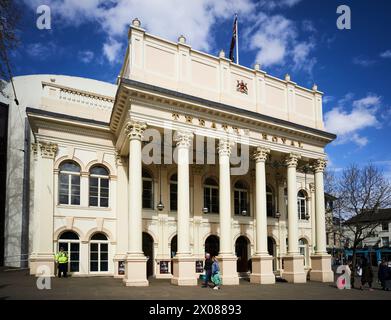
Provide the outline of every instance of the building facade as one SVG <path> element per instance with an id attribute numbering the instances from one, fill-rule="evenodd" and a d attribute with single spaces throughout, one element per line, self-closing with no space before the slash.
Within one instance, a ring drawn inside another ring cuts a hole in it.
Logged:
<path id="1" fill-rule="evenodd" d="M 136 18 L 129 30 L 129 43 L 115 92 L 111 95 L 90 92 L 71 85 L 65 86 L 56 80 L 42 83 L 41 108 L 30 106 L 26 111 L 32 133 L 30 177 L 33 177 L 29 226 L 31 230 L 29 264 L 31 273 L 53 275 L 55 267 L 53 254 L 61 247 L 68 251 L 70 259 L 69 268 L 73 275 L 109 275 L 122 278 L 127 286 L 148 285 L 148 277 L 166 278 L 176 285 L 195 285 L 202 268 L 205 251 L 218 256 L 222 273 L 223 284 L 238 284 L 241 276 L 249 276 L 252 283 L 274 283 L 276 274 L 291 282 L 304 282 L 309 278 L 316 281 L 333 281 L 330 258 L 326 250 L 326 238 L 323 173 L 326 164 L 324 147 L 336 137 L 324 131 L 322 117 L 322 94 L 315 85 L 311 90 L 299 86 L 287 76 L 281 80 L 266 74 L 257 65 L 251 69 L 230 62 L 222 52 L 216 57 L 191 49 L 182 35 L 175 43 L 147 34 Z"/>

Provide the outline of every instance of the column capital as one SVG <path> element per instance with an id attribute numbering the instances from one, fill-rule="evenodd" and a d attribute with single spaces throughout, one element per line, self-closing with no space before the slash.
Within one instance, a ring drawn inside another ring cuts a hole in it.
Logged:
<path id="1" fill-rule="evenodd" d="M 327 164 L 327 160 L 323 159 L 316 159 L 314 162 L 313 166 L 315 173 L 322 172 L 324 172 L 325 169 Z"/>
<path id="2" fill-rule="evenodd" d="M 301 155 L 297 153 L 290 153 L 290 154 L 286 156 L 285 160 L 285 164 L 289 167 L 297 167 L 298 161 L 301 157 Z"/>
<path id="3" fill-rule="evenodd" d="M 315 184 L 314 183 L 310 183 L 309 186 L 310 192 L 313 193 L 315 192 Z"/>
<path id="4" fill-rule="evenodd" d="M 254 152 L 253 156 L 256 162 L 260 162 L 261 161 L 265 162 L 267 158 L 270 153 L 270 149 L 262 147 L 257 147 L 256 151 Z"/>
<path id="5" fill-rule="evenodd" d="M 229 156 L 231 155 L 232 147 L 234 144 L 235 143 L 227 138 L 220 138 L 219 141 L 218 151 L 219 155 L 225 155 Z"/>
<path id="6" fill-rule="evenodd" d="M 174 137 L 174 141 L 175 141 L 177 146 L 179 147 L 190 148 L 191 143 L 193 138 L 193 134 L 192 132 L 184 131 L 176 131 Z"/>
<path id="7" fill-rule="evenodd" d="M 54 143 L 48 142 L 39 142 L 32 145 L 32 149 L 35 155 L 36 153 L 37 155 L 38 149 L 39 146 L 40 154 L 42 157 L 43 158 L 54 159 L 55 155 L 56 156 L 58 149 L 58 145 Z"/>
<path id="8" fill-rule="evenodd" d="M 126 123 L 125 128 L 125 132 L 129 140 L 133 140 L 135 139 L 137 140 L 141 140 L 144 132 L 147 126 L 146 125 L 144 122 L 142 122 L 130 120 L 130 121 Z"/>

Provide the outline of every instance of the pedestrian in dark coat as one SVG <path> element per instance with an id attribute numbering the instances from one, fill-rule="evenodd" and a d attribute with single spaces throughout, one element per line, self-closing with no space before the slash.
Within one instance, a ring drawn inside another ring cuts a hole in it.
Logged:
<path id="1" fill-rule="evenodd" d="M 361 283 L 360 290 L 363 290 L 363 286 L 367 283 L 368 283 L 370 292 L 371 291 L 373 291 L 372 287 L 373 275 L 373 271 L 370 263 L 368 263 L 366 259 L 363 259 L 362 264 L 362 270 Z"/>
<path id="2" fill-rule="evenodd" d="M 384 258 L 382 261 L 380 265 L 379 264 L 378 275 L 378 280 L 380 281 L 382 289 L 385 290 L 385 283 L 387 279 L 388 281 L 389 275 L 389 268 L 387 263 Z"/>

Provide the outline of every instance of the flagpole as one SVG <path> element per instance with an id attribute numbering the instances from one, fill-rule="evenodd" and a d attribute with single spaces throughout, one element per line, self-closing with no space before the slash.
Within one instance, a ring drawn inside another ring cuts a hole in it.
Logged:
<path id="1" fill-rule="evenodd" d="M 235 14 L 236 18 L 236 61 L 237 59 L 236 63 L 239 64 L 239 57 L 238 42 L 238 23 L 237 14 Z"/>

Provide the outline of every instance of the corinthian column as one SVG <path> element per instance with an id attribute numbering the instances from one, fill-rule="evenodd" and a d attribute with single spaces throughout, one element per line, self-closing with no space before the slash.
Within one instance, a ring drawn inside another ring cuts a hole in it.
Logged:
<path id="1" fill-rule="evenodd" d="M 126 260 L 126 269 L 125 276 L 123 280 L 127 286 L 147 286 L 148 282 L 146 272 L 146 265 L 147 259 L 142 250 L 142 163 L 141 142 L 143 133 L 146 128 L 144 123 L 133 121 L 131 121 L 126 124 L 125 132 L 129 140 L 129 175 L 128 196 L 129 202 L 128 206 L 129 214 L 128 220 L 129 226 L 129 237 L 128 250 Z"/>
<path id="2" fill-rule="evenodd" d="M 301 156 L 299 154 L 291 153 L 285 160 L 287 167 L 288 202 L 288 254 L 284 259 L 284 265 L 283 278 L 290 282 L 299 283 L 306 282 L 306 276 L 304 272 L 304 257 L 299 254 L 298 239 L 298 222 L 297 199 L 297 192 L 296 169 L 299 160 Z"/>
<path id="3" fill-rule="evenodd" d="M 227 139 L 220 139 L 218 153 L 219 151 L 219 191 L 220 237 L 220 248 L 219 259 L 222 275 L 222 281 L 224 285 L 234 285 L 239 284 L 239 281 L 236 264 L 237 258 L 233 253 L 232 238 L 231 205 L 231 197 L 230 164 L 230 158 L 232 143 Z"/>
<path id="4" fill-rule="evenodd" d="M 250 282 L 255 283 L 268 284 L 275 283 L 275 277 L 273 273 L 273 264 L 272 266 L 273 257 L 268 254 L 267 245 L 267 216 L 266 193 L 266 181 L 265 162 L 270 151 L 269 149 L 258 147 L 254 155 L 254 158 L 256 162 L 256 252 L 252 259 L 252 273 L 250 277 Z"/>
<path id="5" fill-rule="evenodd" d="M 57 153 L 58 148 L 57 144 L 42 141 L 32 145 L 35 158 L 35 170 L 34 193 L 34 203 L 33 224 L 34 228 L 33 241 L 33 251 L 29 257 L 30 265 L 30 274 L 46 276 L 54 276 L 54 259 L 53 236 L 54 196 L 54 186 L 53 184 L 54 178 L 53 174 L 54 170 L 54 159 Z"/>
<path id="6" fill-rule="evenodd" d="M 325 282 L 333 282 L 334 276 L 331 267 L 331 256 L 327 254 L 326 247 L 326 234 L 325 215 L 324 186 L 323 175 L 326 165 L 326 160 L 322 159 L 317 159 L 314 164 L 315 180 L 315 191 L 316 237 L 316 250 L 315 255 L 311 256 L 311 263 L 312 269 L 310 275 L 311 280 Z"/>
<path id="7" fill-rule="evenodd" d="M 178 250 L 176 255 L 173 259 L 173 278 L 171 279 L 171 283 L 177 285 L 196 285 L 197 283 L 195 268 L 195 260 L 190 251 L 190 229 L 189 222 L 190 218 L 189 191 L 189 152 L 193 135 L 193 133 L 177 131 L 174 138 L 177 143 L 178 157 L 178 191 L 177 195 L 178 199 L 177 218 L 177 228 Z"/>

